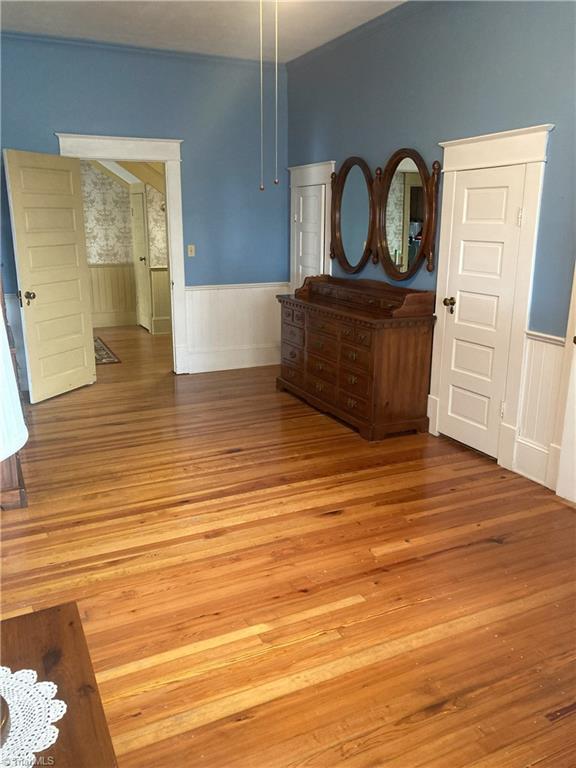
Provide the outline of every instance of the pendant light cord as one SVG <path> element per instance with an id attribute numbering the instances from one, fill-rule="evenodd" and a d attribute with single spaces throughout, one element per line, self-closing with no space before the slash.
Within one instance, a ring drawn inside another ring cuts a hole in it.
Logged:
<path id="1" fill-rule="evenodd" d="M 263 82 L 263 0 L 259 0 L 259 36 L 260 72 L 260 188 L 261 192 L 265 189 L 264 182 L 264 105 Z"/>
<path id="2" fill-rule="evenodd" d="M 278 0 L 275 0 L 275 171 L 274 184 L 279 184 L 278 165 L 278 11 L 279 7 Z"/>

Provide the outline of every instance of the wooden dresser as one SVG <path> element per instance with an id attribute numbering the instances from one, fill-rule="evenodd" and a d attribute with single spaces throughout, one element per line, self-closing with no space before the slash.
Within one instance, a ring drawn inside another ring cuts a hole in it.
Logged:
<path id="1" fill-rule="evenodd" d="M 353 426 L 368 440 L 378 440 L 389 434 L 415 430 L 428 430 L 427 399 L 429 389 L 435 293 L 401 288 L 381 281 L 341 279 L 323 275 L 308 278 L 295 294 L 278 296 L 282 314 L 281 374 L 276 386 L 300 397 L 319 410 L 330 413 Z"/>

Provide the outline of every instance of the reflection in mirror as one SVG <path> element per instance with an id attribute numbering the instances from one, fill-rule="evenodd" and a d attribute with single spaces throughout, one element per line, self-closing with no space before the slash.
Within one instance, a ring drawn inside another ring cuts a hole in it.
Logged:
<path id="1" fill-rule="evenodd" d="M 404 158 L 398 166 L 391 181 L 386 210 L 386 231 L 389 253 L 394 264 L 399 272 L 407 272 L 415 262 L 421 244 L 424 221 L 425 199 L 421 178 L 416 165 L 411 158 Z"/>
<path id="2" fill-rule="evenodd" d="M 356 266 L 360 261 L 364 252 L 368 235 L 370 219 L 370 200 L 366 181 L 361 169 L 357 166 L 353 166 L 348 174 L 344 185 L 340 215 L 341 238 L 344 252 L 348 261 L 352 266 Z"/>

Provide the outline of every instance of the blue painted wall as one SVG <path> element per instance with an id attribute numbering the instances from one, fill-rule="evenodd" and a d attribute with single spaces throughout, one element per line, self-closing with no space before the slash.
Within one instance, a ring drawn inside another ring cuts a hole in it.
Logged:
<path id="1" fill-rule="evenodd" d="M 290 165 L 334 159 L 339 163 L 353 153 L 364 157 L 373 169 L 384 163 L 394 150 L 405 145 L 418 149 L 429 164 L 443 156 L 437 142 L 550 122 L 557 125 L 550 138 L 548 165 L 546 169 L 530 326 L 534 330 L 559 335 L 565 334 L 575 256 L 575 69 L 576 4 L 569 2 L 429 2 L 405 4 L 371 23 L 288 64 L 289 156 Z M 433 289 L 436 275 L 422 270 L 404 285 Z M 369 265 L 360 276 L 385 279 L 382 267 Z"/>
<path id="2" fill-rule="evenodd" d="M 196 258 L 185 260 L 187 285 L 285 281 L 289 276 L 288 193 L 287 173 L 282 171 L 280 187 L 273 186 L 273 71 L 267 66 L 266 116 L 267 128 L 266 158 L 269 182 L 265 191 L 259 192 L 259 68 L 255 62 L 7 35 L 2 37 L 2 147 L 58 154 L 58 144 L 53 132 L 176 138 L 184 140 L 182 148 L 184 243 L 196 243 Z M 1 258 L 5 292 L 14 292 L 16 286 L 4 178 L 2 182 Z M 286 70 L 280 69 L 280 163 L 281 170 L 287 167 Z"/>

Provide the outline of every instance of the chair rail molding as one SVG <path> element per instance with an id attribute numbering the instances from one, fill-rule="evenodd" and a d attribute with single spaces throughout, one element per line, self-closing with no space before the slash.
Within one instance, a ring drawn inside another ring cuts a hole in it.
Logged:
<path id="1" fill-rule="evenodd" d="M 560 373 L 558 360 L 561 356 L 564 339 L 528 331 L 530 304 L 541 200 L 549 134 L 555 125 L 545 124 L 536 126 L 440 143 L 444 150 L 442 165 L 444 178 L 441 215 L 442 222 L 438 256 L 437 321 L 434 338 L 430 393 L 428 407 L 431 434 L 438 434 L 438 417 L 442 345 L 447 317 L 441 306 L 442 291 L 448 283 L 448 257 L 451 235 L 449 217 L 446 212 L 452 209 L 457 173 L 461 171 L 522 164 L 526 168 L 522 223 L 515 280 L 507 379 L 500 430 L 497 461 L 501 465 L 549 486 L 552 481 L 548 460 L 555 416 L 553 392 L 557 391 Z M 535 407 L 534 399 L 539 391 L 546 397 L 545 406 L 538 408 L 537 423 L 530 422 L 527 411 Z M 542 378 L 537 385 L 529 381 L 528 369 Z M 550 371 L 545 367 L 553 360 Z"/>
<path id="2" fill-rule="evenodd" d="M 176 139 L 99 136 L 56 132 L 60 147 L 60 154 L 65 156 L 96 160 L 119 161 L 164 162 L 165 166 L 168 251 L 172 293 L 171 306 L 173 349 L 174 360 L 173 364 L 175 373 L 187 373 L 188 349 L 186 303 L 185 289 L 184 250 L 181 180 L 181 148 L 182 140 Z"/>

